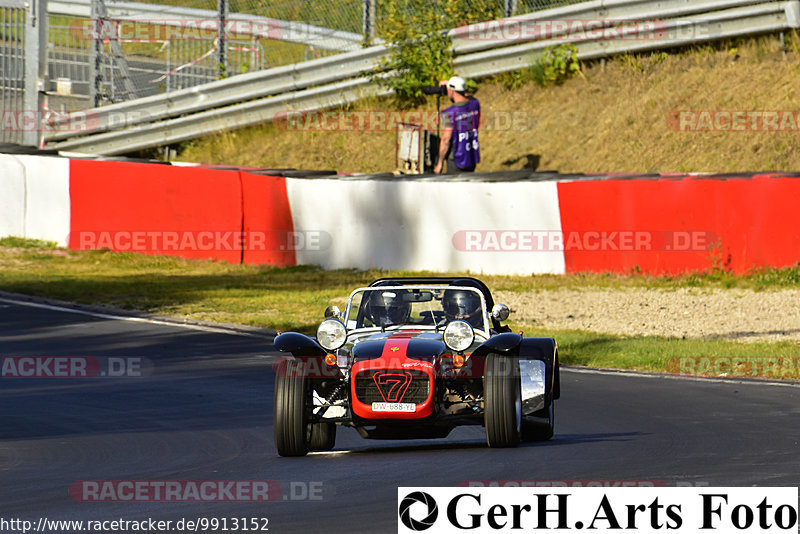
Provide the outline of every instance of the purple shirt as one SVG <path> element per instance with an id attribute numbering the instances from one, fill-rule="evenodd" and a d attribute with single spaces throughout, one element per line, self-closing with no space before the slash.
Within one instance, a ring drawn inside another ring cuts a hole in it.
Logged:
<path id="1" fill-rule="evenodd" d="M 460 105 L 454 104 L 442 111 L 442 123 L 445 129 L 452 128 L 451 151 L 450 157 L 452 157 L 459 168 L 466 169 L 474 167 L 480 160 L 480 153 L 478 139 L 478 127 L 480 123 L 480 105 L 477 99 L 472 98 Z"/>

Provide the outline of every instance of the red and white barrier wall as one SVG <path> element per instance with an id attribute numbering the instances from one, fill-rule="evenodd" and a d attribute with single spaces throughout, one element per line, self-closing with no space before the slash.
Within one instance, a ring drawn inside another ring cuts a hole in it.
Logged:
<path id="1" fill-rule="evenodd" d="M 720 267 L 738 272 L 761 266 L 786 267 L 800 262 L 800 237 L 795 230 L 800 213 L 794 205 L 800 196 L 800 178 L 775 174 L 734 177 L 690 176 L 559 177 L 549 181 L 414 180 L 356 177 L 311 179 L 264 176 L 243 171 L 116 161 L 70 160 L 55 157 L 0 155 L 0 234 L 52 240 L 74 249 L 100 248 L 268 265 L 316 264 L 328 268 L 370 268 L 508 274 L 555 273 L 590 271 L 677 273 Z"/>

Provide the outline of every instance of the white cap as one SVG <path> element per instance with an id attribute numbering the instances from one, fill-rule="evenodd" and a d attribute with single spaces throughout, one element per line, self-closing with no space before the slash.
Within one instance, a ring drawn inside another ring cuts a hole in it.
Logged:
<path id="1" fill-rule="evenodd" d="M 458 92 L 465 92 L 466 88 L 466 84 L 465 80 L 461 77 L 457 76 L 454 76 L 449 79 L 447 86 L 452 89 Z"/>

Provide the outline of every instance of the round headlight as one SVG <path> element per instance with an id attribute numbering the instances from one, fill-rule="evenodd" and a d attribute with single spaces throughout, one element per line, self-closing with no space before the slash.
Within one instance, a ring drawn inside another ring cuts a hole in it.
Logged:
<path id="1" fill-rule="evenodd" d="M 340 320 L 332 318 L 322 322 L 318 328 L 317 333 L 317 340 L 320 345 L 327 350 L 331 351 L 339 348 L 345 343 L 347 335 L 346 329 L 344 325 Z"/>
<path id="2" fill-rule="evenodd" d="M 444 332 L 444 341 L 447 346 L 454 351 L 461 352 L 470 347 L 474 339 L 474 332 L 472 326 L 465 321 L 457 320 L 448 324 Z"/>

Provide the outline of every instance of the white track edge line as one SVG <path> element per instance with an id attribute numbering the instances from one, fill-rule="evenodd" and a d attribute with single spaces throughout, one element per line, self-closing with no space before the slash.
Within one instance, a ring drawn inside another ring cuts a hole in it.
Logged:
<path id="1" fill-rule="evenodd" d="M 197 330 L 214 333 L 218 333 L 250 337 L 261 337 L 256 334 L 218 327 L 207 326 L 188 323 L 173 322 L 163 320 L 139 317 L 111 314 L 71 308 L 62 306 L 18 300 L 6 298 L 0 298 L 0 302 L 43 309 L 77 314 L 89 316 L 97 318 L 119 320 L 182 328 Z"/>
<path id="2" fill-rule="evenodd" d="M 762 385 L 799 388 L 800 382 L 783 382 L 754 377 L 752 379 L 742 378 L 709 377 L 695 376 L 685 376 L 668 374 L 650 373 L 644 373 L 633 371 L 611 369 L 607 370 L 594 368 L 566 367 L 562 366 L 560 371 L 584 374 L 593 374 L 639 378 L 655 379 L 678 380 L 698 382 L 707 382 L 742 385 Z"/>

